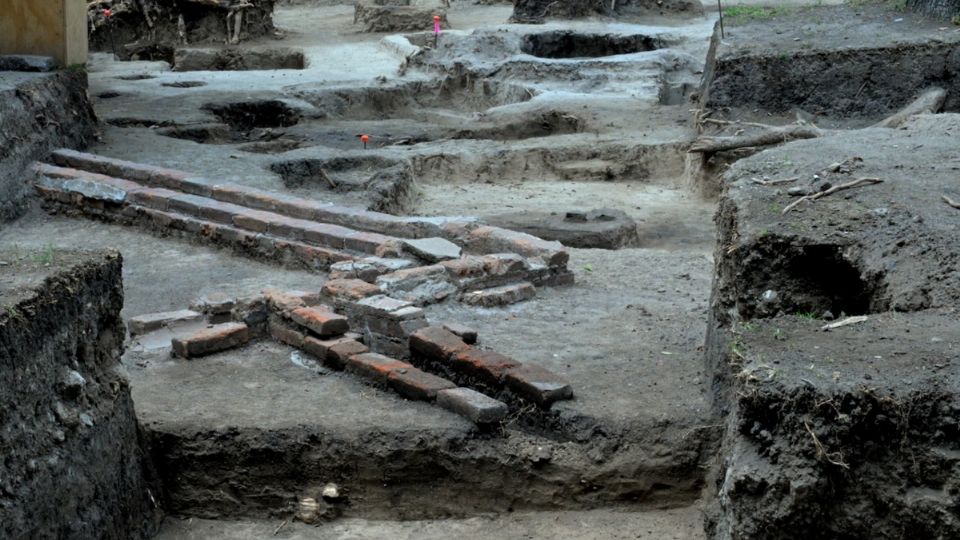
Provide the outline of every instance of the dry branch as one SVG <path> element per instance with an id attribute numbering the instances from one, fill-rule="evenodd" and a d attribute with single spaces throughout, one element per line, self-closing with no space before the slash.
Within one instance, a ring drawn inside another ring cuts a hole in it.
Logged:
<path id="1" fill-rule="evenodd" d="M 787 206 L 782 210 L 781 215 L 785 214 L 804 201 L 813 201 L 840 191 L 866 185 L 878 184 L 884 181 L 877 178 L 860 178 L 850 182 L 832 187 L 826 190 L 818 192 L 814 194 L 803 196 Z"/>
<path id="2" fill-rule="evenodd" d="M 838 130 L 822 130 L 813 125 L 801 123 L 778 126 L 742 122 L 736 122 L 713 119 L 704 119 L 700 122 L 722 125 L 736 125 L 761 128 L 761 132 L 731 136 L 702 136 L 695 140 L 689 150 L 690 153 L 711 153 L 729 151 L 745 147 L 768 146 L 785 143 L 792 140 L 816 138 L 836 133 Z M 943 106 L 946 96 L 946 91 L 935 87 L 925 91 L 915 100 L 899 111 L 873 126 L 874 127 L 896 128 L 901 126 L 911 117 L 918 114 L 938 112 Z"/>
<path id="3" fill-rule="evenodd" d="M 959 209 L 960 209 L 960 202 L 958 202 L 952 199 L 946 195 L 942 195 L 942 199 L 943 199 L 945 203 L 954 208 Z"/>
<path id="4" fill-rule="evenodd" d="M 874 125 L 873 127 L 896 128 L 900 127 L 911 117 L 918 114 L 931 113 L 935 113 L 941 110 L 946 98 L 946 91 L 940 88 L 935 87 L 926 91 L 919 97 L 900 111 L 893 115 Z"/>

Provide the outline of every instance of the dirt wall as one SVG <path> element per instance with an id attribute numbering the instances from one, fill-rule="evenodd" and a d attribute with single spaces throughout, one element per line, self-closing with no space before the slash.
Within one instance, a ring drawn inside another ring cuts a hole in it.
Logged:
<path id="1" fill-rule="evenodd" d="M 737 162 L 725 175 L 718 217 L 716 269 L 706 347 L 707 370 L 712 374 L 713 407 L 725 420 L 725 433 L 708 491 L 707 532 L 714 539 L 749 538 L 796 539 L 951 538 L 960 536 L 960 516 L 953 495 L 960 485 L 956 413 L 960 412 L 956 312 L 960 300 L 955 229 L 960 223 L 960 212 L 943 202 L 942 194 L 954 194 L 955 175 L 943 165 L 955 151 L 951 132 L 960 124 L 960 114 L 921 115 L 899 129 L 865 129 L 776 147 Z M 783 210 L 797 199 L 784 188 L 758 184 L 750 178 L 782 178 L 789 175 L 798 177 L 789 186 L 804 189 L 841 184 L 859 177 L 880 177 L 882 182 Z M 824 166 L 857 156 L 835 172 L 824 172 Z"/>
<path id="2" fill-rule="evenodd" d="M 107 4 L 92 3 L 89 14 L 90 26 L 90 50 L 114 53 L 121 59 L 162 60 L 170 61 L 176 48 L 195 44 L 226 43 L 235 36 L 240 41 L 253 38 L 272 35 L 275 30 L 273 19 L 274 0 L 252 0 L 244 2 L 233 0 L 218 0 L 214 2 L 203 0 L 115 0 Z M 242 14 L 239 34 L 235 34 L 237 14 Z M 111 7 L 111 16 L 105 18 L 102 7 Z"/>
<path id="3" fill-rule="evenodd" d="M 611 2 L 604 0 L 515 0 L 511 21 L 519 23 L 541 23 L 548 18 L 561 19 L 573 19 L 601 15 L 616 16 L 666 15 L 677 14 L 686 15 L 703 13 L 703 7 L 699 1 L 687 0 L 622 0 Z"/>
<path id="4" fill-rule="evenodd" d="M 87 94 L 87 74 L 80 69 L 68 69 L 57 72 L 40 74 L 9 72 L 0 72 L 0 222 L 8 221 L 21 215 L 27 207 L 32 187 L 28 178 L 24 173 L 28 165 L 35 160 L 45 159 L 51 150 L 63 147 L 84 148 L 95 136 L 96 118 Z"/>
<path id="5" fill-rule="evenodd" d="M 114 252 L 81 253 L 46 250 L 34 252 L 13 248 L 0 253 L 0 281 L 4 286 L 0 293 L 0 424 L 0 447 L 5 458 L 0 463 L 0 538 L 127 539 L 148 538 L 156 531 L 160 516 L 158 491 L 147 479 L 149 475 L 127 380 L 118 371 L 125 333 L 120 316 L 123 299 L 120 255 Z"/>

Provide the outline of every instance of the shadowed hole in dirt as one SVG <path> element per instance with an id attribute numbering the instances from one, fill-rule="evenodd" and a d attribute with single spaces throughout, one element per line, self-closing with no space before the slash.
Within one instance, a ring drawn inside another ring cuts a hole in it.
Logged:
<path id="1" fill-rule="evenodd" d="M 202 87 L 207 85 L 207 83 L 202 81 L 177 81 L 179 82 L 163 83 L 162 82 L 161 86 L 174 88 L 189 88 Z"/>
<path id="2" fill-rule="evenodd" d="M 287 137 L 270 141 L 250 143 L 240 147 L 239 149 L 245 152 L 263 154 L 273 154 L 282 153 L 304 147 L 308 145 L 302 141 L 294 138 Z"/>
<path id="3" fill-rule="evenodd" d="M 115 77 L 115 79 L 127 81 L 132 81 L 147 80 L 156 78 L 155 76 L 146 74 L 135 74 L 129 75 Z"/>
<path id="4" fill-rule="evenodd" d="M 418 81 L 373 87 L 318 88 L 312 84 L 297 85 L 289 90 L 292 95 L 310 103 L 329 117 L 349 118 L 355 120 L 375 120 L 407 118 L 425 121 L 460 120 L 470 119 L 462 113 L 472 113 L 485 111 L 490 108 L 525 102 L 536 96 L 536 91 L 518 84 L 466 77 L 447 77 L 441 81 Z"/>
<path id="5" fill-rule="evenodd" d="M 745 319 L 768 317 L 783 313 L 821 315 L 827 311 L 836 316 L 868 314 L 876 307 L 878 279 L 869 279 L 861 274 L 856 265 L 845 257 L 841 246 L 828 244 L 798 245 L 783 239 L 762 239 L 756 243 L 744 258 L 737 285 L 741 301 L 739 310 Z"/>
<path id="6" fill-rule="evenodd" d="M 102 99 L 111 99 L 116 98 L 121 96 L 122 94 L 118 92 L 109 91 L 107 92 L 103 92 L 96 95 L 97 98 Z"/>
<path id="7" fill-rule="evenodd" d="M 307 62 L 303 52 L 299 50 L 287 48 L 253 49 L 231 49 L 178 49 L 175 53 L 171 63 L 173 70 L 178 72 L 195 71 L 239 71 L 262 70 L 301 70 L 306 68 Z"/>
<path id="8" fill-rule="evenodd" d="M 368 157 L 342 157 L 327 159 L 303 159 L 273 163 L 269 166 L 269 170 L 279 175 L 282 179 L 285 186 L 289 188 L 312 187 L 342 191 L 350 191 L 364 187 L 373 175 L 379 171 L 401 164 L 403 161 L 375 156 Z"/>
<path id="9" fill-rule="evenodd" d="M 522 52 L 538 57 L 556 59 L 589 58 L 646 52 L 658 49 L 660 45 L 657 40 L 649 36 L 641 35 L 589 34 L 582 34 L 571 31 L 554 31 L 537 34 L 525 35 L 521 48 Z"/>
<path id="10" fill-rule="evenodd" d="M 239 131 L 247 132 L 255 128 L 266 128 L 287 127 L 295 125 L 301 120 L 301 113 L 280 100 L 257 100 L 220 104 L 206 104 L 203 109 L 209 111 L 232 128 Z"/>
<path id="11" fill-rule="evenodd" d="M 137 47 L 129 51 L 129 56 L 127 59 L 131 61 L 162 61 L 172 65 L 174 60 L 174 47 L 161 44 L 152 43 Z"/>

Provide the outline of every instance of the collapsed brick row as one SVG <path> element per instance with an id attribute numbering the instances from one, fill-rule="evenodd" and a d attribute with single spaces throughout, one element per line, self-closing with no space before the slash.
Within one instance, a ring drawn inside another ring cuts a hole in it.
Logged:
<path id="1" fill-rule="evenodd" d="M 133 317 L 129 322 L 130 335 L 139 335 L 170 325 L 208 321 L 208 327 L 171 339 L 173 354 L 185 358 L 196 358 L 238 347 L 256 338 L 269 337 L 311 355 L 328 368 L 353 374 L 378 387 L 391 389 L 407 399 L 434 402 L 480 425 L 502 422 L 509 410 L 506 404 L 469 388 L 462 388 L 444 378 L 419 369 L 402 360 L 373 351 L 362 342 L 368 336 L 377 336 L 379 344 L 385 338 L 406 342 L 411 331 L 428 326 L 422 309 L 381 295 L 356 300 L 351 311 L 361 333 L 350 333 L 351 319 L 323 302 L 334 299 L 328 293 L 342 295 L 337 305 L 348 305 L 344 295 L 349 292 L 339 285 L 318 294 L 296 291 L 281 292 L 267 289 L 263 294 L 234 300 L 218 294 L 208 295 L 194 303 L 192 309 Z"/>

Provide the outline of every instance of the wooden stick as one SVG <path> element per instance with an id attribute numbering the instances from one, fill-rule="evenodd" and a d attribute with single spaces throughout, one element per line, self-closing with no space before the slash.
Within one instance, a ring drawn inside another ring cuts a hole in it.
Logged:
<path id="1" fill-rule="evenodd" d="M 800 179 L 797 177 L 791 177 L 789 178 L 768 180 L 764 180 L 753 178 L 752 182 L 756 184 L 765 186 L 776 185 L 794 182 Z"/>
<path id="2" fill-rule="evenodd" d="M 782 210 L 781 215 L 785 214 L 804 201 L 813 201 L 840 191 L 866 185 L 878 184 L 884 181 L 877 178 L 860 178 L 853 181 L 835 186 L 823 191 L 810 195 L 803 196 L 787 206 Z"/>
<path id="3" fill-rule="evenodd" d="M 946 195 L 943 195 L 942 198 L 948 205 L 954 208 L 959 209 L 960 209 L 960 202 L 955 201 Z"/>

